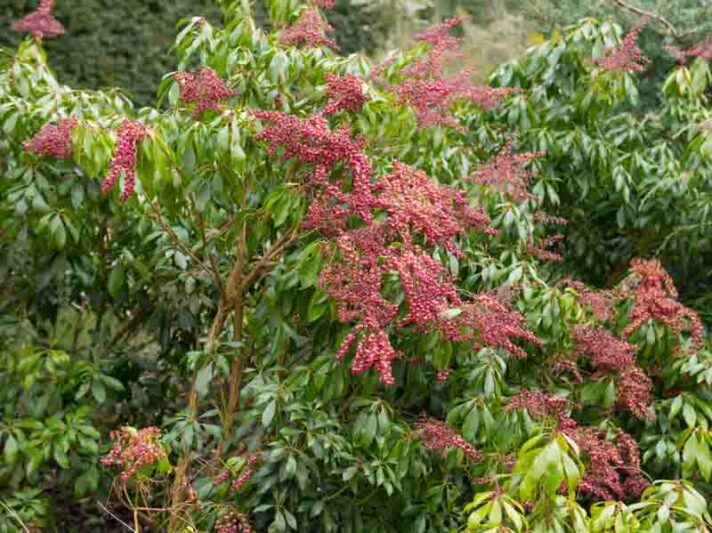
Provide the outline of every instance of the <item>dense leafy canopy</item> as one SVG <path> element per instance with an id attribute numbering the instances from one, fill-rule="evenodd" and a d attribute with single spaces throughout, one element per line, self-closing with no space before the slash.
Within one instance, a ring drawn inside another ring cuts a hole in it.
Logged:
<path id="1" fill-rule="evenodd" d="M 709 218 L 712 147 L 709 102 L 710 71 L 704 57 L 672 69 L 662 87 L 662 107 L 653 115 L 636 113 L 637 75 L 590 60 L 621 51 L 622 31 L 617 25 L 586 19 L 493 73 L 490 86 L 472 85 L 466 65 L 452 74 L 452 61 L 464 61 L 452 32 L 459 18 L 419 34 L 411 50 L 391 53 L 377 66 L 360 55 L 338 56 L 321 13 L 334 2 L 275 0 L 269 4 L 269 26 L 256 26 L 247 0 L 224 4 L 222 26 L 198 17 L 185 21 L 175 42 L 180 72 L 164 75 L 155 107 L 136 108 L 122 92 L 78 90 L 62 85 L 48 68 L 41 41 L 29 39 L 4 56 L 0 72 L 0 282 L 0 394 L 4 404 L 0 430 L 0 529 L 94 527 L 101 521 L 139 529 L 179 531 L 548 531 L 707 531 L 712 526 L 706 496 L 712 487 L 712 355 L 701 318 L 688 305 L 710 309 L 698 296 L 709 280 Z"/>

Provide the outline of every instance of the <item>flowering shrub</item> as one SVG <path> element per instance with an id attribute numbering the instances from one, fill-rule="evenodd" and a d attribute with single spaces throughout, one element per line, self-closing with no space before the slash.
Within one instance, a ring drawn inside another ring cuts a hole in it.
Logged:
<path id="1" fill-rule="evenodd" d="M 39 43 L 28 39 L 0 72 L 1 173 L 0 268 L 4 299 L 0 305 L 1 393 L 7 407 L 1 426 L 3 497 L 12 512 L 35 523 L 73 523 L 58 504 L 91 495 L 107 512 L 91 518 L 109 523 L 131 515 L 134 530 L 201 531 L 442 531 L 459 530 L 605 531 L 611 519 L 663 528 L 678 520 L 702 531 L 710 523 L 704 500 L 710 481 L 710 354 L 701 317 L 679 299 L 674 279 L 647 252 L 612 274 L 604 291 L 574 279 L 565 241 L 563 262 L 553 263 L 548 247 L 583 230 L 575 202 L 553 203 L 576 161 L 574 147 L 534 143 L 516 113 L 544 97 L 536 71 L 516 88 L 471 86 L 468 68 L 450 76 L 447 64 L 461 57 L 454 18 L 418 35 L 413 50 L 393 53 L 377 68 L 362 56 L 335 56 L 321 12 L 332 2 L 312 2 L 307 6 L 276 0 L 270 3 L 270 30 L 256 27 L 246 3 L 224 3 L 224 24 L 216 27 L 200 17 L 185 22 L 176 41 L 180 72 L 165 75 L 156 108 L 134 109 L 121 93 L 72 90 L 60 84 L 48 69 Z M 607 101 L 634 80 L 628 72 L 609 72 L 580 55 L 585 39 L 566 36 L 543 60 L 556 64 L 555 49 L 601 83 L 592 96 Z M 701 110 L 691 114 L 698 136 Z M 121 197 L 108 194 L 123 179 Z M 589 21 L 587 33 L 602 30 Z"/>

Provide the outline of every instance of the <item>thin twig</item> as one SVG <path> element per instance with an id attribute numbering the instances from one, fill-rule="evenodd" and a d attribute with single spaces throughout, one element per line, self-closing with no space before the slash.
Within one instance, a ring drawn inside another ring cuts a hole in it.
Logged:
<path id="1" fill-rule="evenodd" d="M 0 502 L 10 514 L 19 524 L 26 533 L 31 533 L 31 532 L 14 509 L 13 509 L 1 499 Z"/>
<path id="2" fill-rule="evenodd" d="M 613 0 L 613 3 L 626 10 L 644 17 L 648 17 L 651 19 L 656 20 L 662 24 L 676 37 L 679 35 L 674 25 L 661 15 L 629 4 L 622 0 Z"/>
<path id="3" fill-rule="evenodd" d="M 294 242 L 298 237 L 296 230 L 293 228 L 283 234 L 251 269 L 245 277 L 240 288 L 243 294 L 257 281 L 261 278 L 262 272 L 266 266 L 288 246 Z"/>
<path id="4" fill-rule="evenodd" d="M 153 202 L 149 202 L 149 203 L 158 223 L 164 231 L 169 235 L 175 246 L 185 253 L 195 261 L 197 265 L 210 275 L 218 286 L 220 286 L 220 277 L 218 272 L 216 272 L 199 257 L 189 248 L 183 243 L 175 232 L 164 220 L 161 214 L 159 206 Z"/>
<path id="5" fill-rule="evenodd" d="M 121 524 L 128 530 L 134 533 L 135 533 L 135 531 L 131 526 L 126 523 L 113 513 L 101 503 L 102 502 L 96 501 L 97 505 L 107 514 L 111 517 L 113 518 Z"/>

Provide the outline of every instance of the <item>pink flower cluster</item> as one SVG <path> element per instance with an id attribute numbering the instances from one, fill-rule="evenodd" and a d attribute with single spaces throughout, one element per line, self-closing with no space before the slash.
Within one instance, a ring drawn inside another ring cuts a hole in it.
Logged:
<path id="1" fill-rule="evenodd" d="M 205 111 L 212 110 L 219 110 L 220 103 L 237 94 L 237 91 L 228 88 L 213 69 L 208 67 L 204 67 L 197 73 L 183 72 L 179 72 L 174 75 L 174 78 L 180 87 L 180 98 L 184 103 L 195 103 L 194 116 L 198 119 Z"/>
<path id="2" fill-rule="evenodd" d="M 631 436 L 620 430 L 614 441 L 608 441 L 605 431 L 595 428 L 579 428 L 571 435 L 587 458 L 587 465 L 584 476 L 579 486 L 579 490 L 597 500 L 612 500 L 637 499 L 641 493 L 649 484 L 642 473 L 637 443 Z"/>
<path id="3" fill-rule="evenodd" d="M 580 427 L 567 413 L 568 401 L 544 392 L 524 390 L 507 400 L 505 410 L 526 409 L 537 422 L 551 417 L 557 421 L 557 429 L 575 441 L 586 459 L 585 474 L 579 486 L 579 490 L 597 500 L 636 499 L 648 484 L 642 473 L 638 445 L 630 435 L 619 429 L 614 441 L 607 440 L 606 431 L 590 427 Z"/>
<path id="4" fill-rule="evenodd" d="M 648 376 L 639 368 L 635 364 L 635 347 L 623 340 L 617 338 L 604 328 L 593 328 L 586 326 L 577 326 L 573 332 L 573 338 L 576 343 L 576 351 L 578 355 L 588 357 L 596 373 L 593 377 L 608 373 L 612 373 L 618 375 L 617 392 L 617 404 L 623 407 L 641 420 L 647 420 L 651 418 L 652 414 L 649 408 L 651 402 L 652 382 Z"/>
<path id="5" fill-rule="evenodd" d="M 362 80 L 354 76 L 338 76 L 331 74 L 326 74 L 327 92 L 329 102 L 324 110 L 324 114 L 332 114 L 342 110 L 355 113 L 359 112 L 368 97 L 364 92 L 363 84 Z"/>
<path id="6" fill-rule="evenodd" d="M 672 280 L 657 260 L 650 260 L 634 259 L 631 263 L 631 268 L 636 281 L 636 286 L 633 291 L 633 307 L 629 316 L 630 322 L 623 331 L 628 336 L 649 320 L 655 320 L 664 324 L 678 339 L 683 331 L 688 331 L 692 341 L 691 350 L 697 350 L 702 346 L 703 338 L 703 328 L 701 320 L 697 314 L 677 301 L 677 291 Z"/>
<path id="7" fill-rule="evenodd" d="M 475 330 L 468 336 L 475 340 L 475 350 L 485 346 L 502 348 L 518 359 L 523 359 L 527 357 L 527 352 L 522 348 L 514 344 L 513 340 L 518 339 L 538 346 L 542 342 L 526 327 L 523 316 L 509 305 L 492 293 L 483 293 L 475 296 L 473 301 L 465 304 L 460 315 L 454 320 L 459 326 Z"/>
<path id="8" fill-rule="evenodd" d="M 474 173 L 469 178 L 472 182 L 490 187 L 517 202 L 537 199 L 527 190 L 533 174 L 526 168 L 534 159 L 539 158 L 540 154 L 529 152 L 514 154 L 510 144 L 501 150 L 498 154 L 484 164 Z"/>
<path id="9" fill-rule="evenodd" d="M 606 56 L 593 58 L 592 62 L 604 70 L 613 71 L 643 72 L 651 61 L 643 55 L 641 50 L 637 44 L 637 40 L 640 33 L 649 20 L 647 17 L 643 17 L 633 26 L 623 39 L 621 43 L 614 48 L 609 50 Z"/>
<path id="10" fill-rule="evenodd" d="M 255 117 L 266 122 L 267 126 L 257 136 L 257 140 L 267 140 L 269 153 L 274 155 L 280 152 L 283 159 L 294 159 L 305 165 L 313 167 L 308 177 L 308 185 L 322 194 L 318 194 L 312 203 L 306 221 L 308 227 L 330 231 L 340 230 L 349 216 L 354 213 L 366 221 L 370 220 L 373 201 L 371 178 L 373 172 L 369 161 L 363 152 L 363 142 L 353 139 L 348 128 L 332 131 L 327 121 L 320 113 L 303 119 L 279 112 L 263 111 L 252 111 Z M 350 185 L 351 193 L 344 192 L 344 187 Z M 330 179 L 330 174 L 336 174 L 340 177 Z M 339 166 L 342 172 L 332 173 Z M 348 176 L 343 170 L 349 170 Z"/>
<path id="11" fill-rule="evenodd" d="M 45 155 L 59 159 L 70 159 L 72 156 L 72 132 L 78 121 L 73 117 L 62 118 L 58 123 L 45 123 L 37 134 L 23 144 L 24 151 Z"/>
<path id="12" fill-rule="evenodd" d="M 304 224 L 333 237 L 333 259 L 320 275 L 320 287 L 336 301 L 340 322 L 355 324 L 337 351 L 336 358 L 343 359 L 356 344 L 350 370 L 356 375 L 374 368 L 385 385 L 395 385 L 391 363 L 398 358 L 406 358 L 391 345 L 389 329 L 413 325 L 417 331 L 442 330 L 449 339 L 503 347 L 519 358 L 527 354 L 511 340 L 522 339 L 537 343 L 537 338 L 523 326 L 522 317 L 488 294 L 471 302 L 463 302 L 442 263 L 434 258 L 431 249 L 441 247 L 456 255 L 461 255 L 454 238 L 471 229 L 484 230 L 490 219 L 481 210 L 470 206 L 465 196 L 454 188 L 438 184 L 423 173 L 396 161 L 391 172 L 379 180 L 373 179 L 373 171 L 361 140 L 353 138 L 348 128 L 331 130 L 323 112 L 304 118 L 277 112 L 259 110 L 252 113 L 266 125 L 256 138 L 266 141 L 269 153 L 307 166 L 306 185 L 313 197 Z M 356 98 L 344 104 L 343 96 L 356 90 L 355 80 L 349 80 L 349 90 L 333 89 L 329 112 L 339 100 L 338 107 L 356 107 Z M 393 296 L 385 297 L 397 281 L 405 297 L 402 305 Z M 457 319 L 444 318 L 453 307 L 464 309 Z"/>
<path id="13" fill-rule="evenodd" d="M 510 411 L 517 409 L 526 410 L 535 421 L 541 421 L 550 418 L 554 418 L 557 422 L 568 417 L 569 400 L 540 391 L 524 389 L 506 401 L 505 410 Z"/>
<path id="14" fill-rule="evenodd" d="M 260 452 L 247 457 L 246 461 L 239 474 L 230 484 L 229 493 L 239 491 L 250 479 L 254 474 L 256 465 L 262 458 Z M 213 479 L 213 483 L 217 485 L 224 483 L 231 479 L 233 473 L 228 469 L 224 469 Z"/>
<path id="15" fill-rule="evenodd" d="M 54 4 L 55 0 L 41 0 L 38 8 L 19 20 L 15 21 L 12 25 L 13 31 L 29 33 L 36 37 L 43 37 L 52 38 L 60 36 L 65 33 L 65 29 L 61 23 L 52 16 L 51 11 Z"/>
<path id="16" fill-rule="evenodd" d="M 686 56 L 696 57 L 708 61 L 712 60 L 712 35 L 708 35 L 704 40 L 697 44 L 683 51 Z"/>
<path id="17" fill-rule="evenodd" d="M 565 237 L 560 232 L 540 239 L 536 242 L 529 242 L 524 248 L 525 253 L 542 261 L 553 262 L 563 262 L 563 257 L 559 254 L 547 249 L 559 243 Z"/>
<path id="18" fill-rule="evenodd" d="M 578 300 L 584 305 L 589 307 L 596 319 L 604 322 L 610 320 L 613 315 L 613 307 L 615 298 L 613 292 L 608 290 L 593 290 L 588 288 L 581 282 L 577 280 L 567 279 L 562 281 L 562 284 L 567 285 L 576 291 Z"/>
<path id="19" fill-rule="evenodd" d="M 326 33 L 334 29 L 322 17 L 317 9 L 309 9 L 302 12 L 298 19 L 293 25 L 286 28 L 282 33 L 279 40 L 281 44 L 290 45 L 305 44 L 306 46 L 313 47 L 326 46 L 338 51 L 338 46 L 335 41 L 327 37 Z"/>
<path id="20" fill-rule="evenodd" d="M 336 2 L 336 0 L 311 0 L 312 5 L 319 7 L 326 10 L 332 10 Z"/>
<path id="21" fill-rule="evenodd" d="M 634 346 L 623 340 L 617 338 L 603 327 L 576 326 L 571 334 L 576 346 L 576 353 L 580 356 L 589 357 L 592 365 L 598 372 L 619 372 L 635 364 L 635 358 L 636 350 Z"/>
<path id="22" fill-rule="evenodd" d="M 136 154 L 137 146 L 147 133 L 146 128 L 139 122 L 126 119 L 120 126 L 118 130 L 118 137 L 114 155 L 111 161 L 110 168 L 107 176 L 101 185 L 101 190 L 106 193 L 113 188 L 119 176 L 123 173 L 124 177 L 124 188 L 121 194 L 121 200 L 127 200 L 133 192 L 135 187 L 136 171 L 136 165 L 137 161 Z"/>
<path id="23" fill-rule="evenodd" d="M 451 187 L 438 184 L 423 172 L 396 161 L 393 166 L 392 172 L 385 176 L 375 187 L 378 193 L 376 205 L 387 213 L 386 227 L 397 232 L 404 242 L 411 242 L 410 233 L 414 232 L 422 235 L 429 246 L 441 245 L 447 250 L 456 254 L 460 253 L 452 239 L 470 228 L 482 230 L 490 223 L 490 219 L 482 210 L 470 207 L 467 199 L 462 192 Z"/>
<path id="24" fill-rule="evenodd" d="M 663 48 L 671 54 L 679 64 L 685 64 L 687 57 L 697 57 L 701 59 L 709 61 L 712 60 L 712 35 L 708 35 L 706 38 L 697 44 L 683 50 L 672 45 L 664 45 Z"/>
<path id="25" fill-rule="evenodd" d="M 103 458 L 101 462 L 106 467 L 116 465 L 124 469 L 119 477 L 122 482 L 126 482 L 135 476 L 139 469 L 167 459 L 166 453 L 160 443 L 161 433 L 158 427 L 149 427 L 138 430 L 131 428 L 126 428 L 110 433 L 114 444 L 108 455 Z"/>
<path id="26" fill-rule="evenodd" d="M 460 450 L 472 461 L 481 461 L 484 455 L 446 423 L 436 419 L 428 417 L 422 417 L 414 424 L 420 433 L 420 437 L 426 449 L 433 451 L 443 451 L 448 448 L 456 448 Z"/>
<path id="27" fill-rule="evenodd" d="M 253 529 L 246 514 L 239 513 L 233 510 L 229 510 L 221 515 L 217 520 L 214 527 L 216 533 L 253 533 Z"/>
<path id="28" fill-rule="evenodd" d="M 401 73 L 406 79 L 390 88 L 399 103 L 406 103 L 413 108 L 420 127 L 436 124 L 462 129 L 453 116 L 450 110 L 453 103 L 460 100 L 466 100 L 474 103 L 485 110 L 494 109 L 505 97 L 519 91 L 511 88 L 494 88 L 483 86 L 471 86 L 470 80 L 474 67 L 461 68 L 456 75 L 444 75 L 443 68 L 447 63 L 464 57 L 460 47 L 460 40 L 451 35 L 450 30 L 465 21 L 465 17 L 454 17 L 415 36 L 416 41 L 426 43 L 431 47 L 426 56 L 415 61 L 402 69 Z"/>
<path id="29" fill-rule="evenodd" d="M 248 457 L 246 462 L 237 478 L 232 481 L 229 492 L 235 492 L 240 490 L 249 480 L 254 474 L 255 467 L 262 457 L 260 453 L 254 454 Z"/>

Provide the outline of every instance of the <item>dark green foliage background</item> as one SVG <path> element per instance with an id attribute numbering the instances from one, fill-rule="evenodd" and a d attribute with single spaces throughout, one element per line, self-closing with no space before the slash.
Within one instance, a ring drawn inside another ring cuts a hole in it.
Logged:
<path id="1" fill-rule="evenodd" d="M 184 17 L 203 16 L 213 21 L 219 20 L 219 10 L 213 0 L 58 0 L 52 12 L 65 26 L 67 32 L 62 38 L 46 41 L 45 45 L 51 64 L 62 82 L 78 88 L 99 88 L 117 86 L 129 92 L 138 104 L 147 105 L 154 101 L 156 87 L 165 73 L 175 68 L 175 60 L 170 50 L 176 31 L 176 23 Z M 337 40 L 344 54 L 358 50 L 373 51 L 381 41 L 388 25 L 378 6 L 364 7 L 351 6 L 349 0 L 340 0 L 330 18 L 338 36 Z M 10 30 L 11 23 L 36 7 L 38 0 L 0 0 L 0 47 L 15 48 L 23 36 Z"/>

